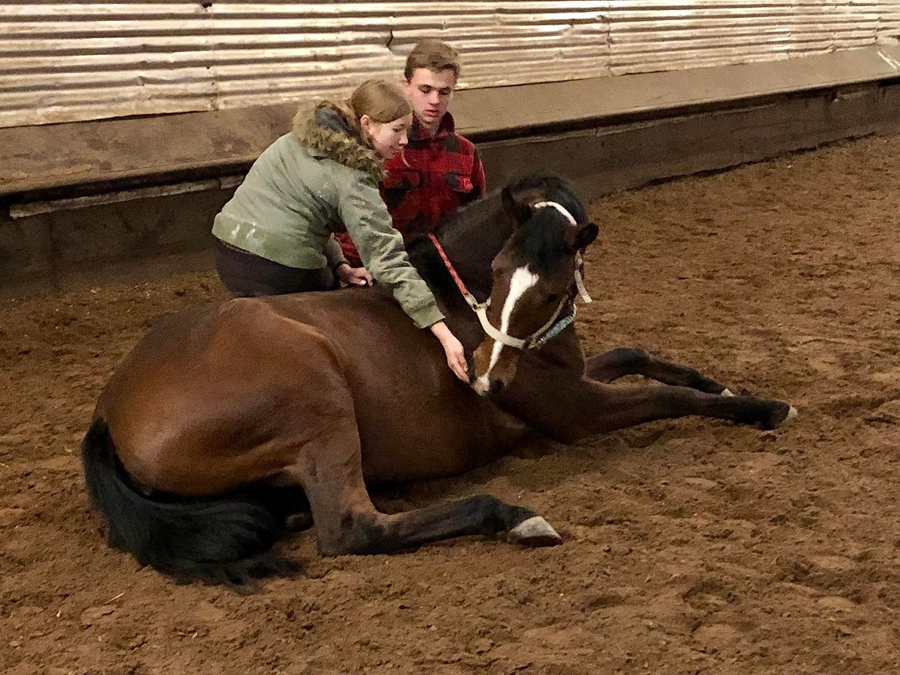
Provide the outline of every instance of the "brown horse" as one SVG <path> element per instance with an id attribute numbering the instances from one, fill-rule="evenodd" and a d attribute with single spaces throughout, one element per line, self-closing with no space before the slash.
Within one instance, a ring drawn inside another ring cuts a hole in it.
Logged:
<path id="1" fill-rule="evenodd" d="M 409 245 L 410 258 L 434 291 L 453 331 L 471 353 L 471 388 L 453 378 L 437 340 L 414 326 L 382 288 L 234 300 L 189 310 L 164 320 L 147 334 L 116 370 L 100 398 L 82 449 L 88 491 L 107 518 L 111 545 L 133 553 L 139 561 L 179 577 L 201 577 L 240 583 L 251 577 L 283 571 L 284 560 L 268 551 L 291 512 L 310 512 L 322 555 L 386 552 L 460 535 L 504 535 L 510 542 L 547 546 L 561 541 L 551 525 L 532 511 L 483 495 L 388 516 L 375 510 L 366 486 L 457 474 L 500 457 L 534 429 L 564 442 L 661 418 L 702 415 L 773 428 L 796 414 L 786 402 L 731 395 L 725 387 L 692 369 L 658 360 L 639 350 L 621 349 L 584 360 L 571 320 L 580 252 L 598 232 L 569 186 L 555 177 L 533 177 L 509 186 L 460 211 L 439 233 L 436 244 L 424 238 Z M 626 374 L 640 374 L 662 382 L 664 386 L 615 386 L 608 383 Z M 490 298 L 473 313 L 453 275 L 474 298 Z"/>

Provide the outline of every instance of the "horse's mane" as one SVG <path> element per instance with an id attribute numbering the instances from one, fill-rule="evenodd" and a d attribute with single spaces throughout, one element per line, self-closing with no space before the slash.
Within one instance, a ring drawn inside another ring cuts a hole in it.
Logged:
<path id="1" fill-rule="evenodd" d="M 577 196 L 574 185 L 568 180 L 558 175 L 539 173 L 533 173 L 507 184 L 512 193 L 528 190 L 541 190 L 545 192 L 547 200 L 559 203 L 569 211 L 578 223 L 585 223 L 589 221 L 587 210 L 582 202 Z"/>
<path id="2" fill-rule="evenodd" d="M 428 236 L 424 234 L 419 234 L 412 237 L 405 245 L 411 261 L 435 294 L 448 293 L 450 298 L 458 294 L 456 283 Z M 437 230 L 436 235 L 446 245 L 448 241 L 467 236 L 467 230 L 463 223 L 470 220 L 483 221 L 482 212 L 494 209 L 502 210 L 500 204 L 500 188 L 466 205 L 444 218 Z"/>

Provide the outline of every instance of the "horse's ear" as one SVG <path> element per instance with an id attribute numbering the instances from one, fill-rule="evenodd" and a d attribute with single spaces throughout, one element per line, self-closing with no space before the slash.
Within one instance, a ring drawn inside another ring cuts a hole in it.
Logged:
<path id="1" fill-rule="evenodd" d="M 527 204 L 516 200 L 508 186 L 501 189 L 501 196 L 504 209 L 510 218 L 517 224 L 521 224 L 528 220 L 531 216 L 531 207 Z"/>
<path id="2" fill-rule="evenodd" d="M 593 223 L 588 223 L 576 231 L 575 231 L 571 245 L 572 250 L 576 251 L 584 249 L 594 241 L 599 232 L 599 227 Z"/>

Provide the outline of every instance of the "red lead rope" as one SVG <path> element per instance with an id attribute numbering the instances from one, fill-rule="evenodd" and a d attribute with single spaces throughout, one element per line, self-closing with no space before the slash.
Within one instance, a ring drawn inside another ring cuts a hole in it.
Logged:
<path id="1" fill-rule="evenodd" d="M 461 293 L 471 307 L 475 308 L 478 304 L 476 299 L 468 290 L 448 258 L 443 248 L 434 234 L 429 233 L 429 238 L 442 259 L 448 271 L 451 275 Z"/>

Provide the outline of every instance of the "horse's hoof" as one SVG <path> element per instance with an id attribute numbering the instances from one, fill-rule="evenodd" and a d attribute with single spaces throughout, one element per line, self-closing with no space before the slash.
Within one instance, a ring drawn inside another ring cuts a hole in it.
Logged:
<path id="1" fill-rule="evenodd" d="M 763 426 L 767 429 L 774 429 L 784 425 L 792 421 L 798 416 L 798 412 L 796 408 L 786 403 L 780 403 L 778 410 L 773 413 L 769 419 L 764 422 Z"/>
<path id="2" fill-rule="evenodd" d="M 552 526 L 541 516 L 534 516 L 524 521 L 510 530 L 507 536 L 509 542 L 522 545 L 535 547 L 552 546 L 557 545 L 562 543 L 562 539 Z"/>
<path id="3" fill-rule="evenodd" d="M 726 397 L 734 397 L 735 395 L 730 389 L 726 388 L 720 393 L 721 396 Z"/>

